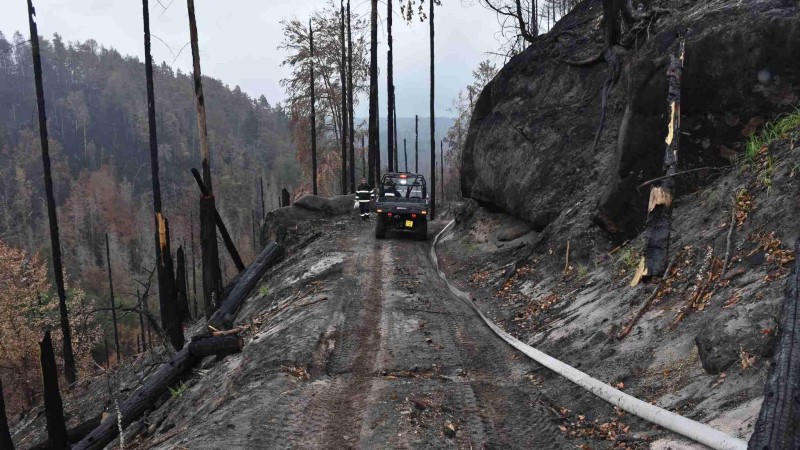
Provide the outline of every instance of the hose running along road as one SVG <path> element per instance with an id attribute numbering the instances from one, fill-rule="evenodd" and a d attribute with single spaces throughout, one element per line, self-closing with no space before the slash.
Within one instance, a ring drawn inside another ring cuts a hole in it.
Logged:
<path id="1" fill-rule="evenodd" d="M 456 221 L 450 221 L 444 229 L 436 235 L 429 254 L 439 275 L 454 295 L 468 304 L 499 337 L 535 361 L 569 380 L 603 400 L 641 418 L 702 444 L 717 450 L 739 450 L 747 449 L 746 442 L 703 424 L 641 400 L 612 387 L 597 379 L 520 341 L 503 330 L 483 314 L 474 303 L 471 296 L 455 287 L 447 278 L 439 266 L 436 248 L 440 238 Z"/>

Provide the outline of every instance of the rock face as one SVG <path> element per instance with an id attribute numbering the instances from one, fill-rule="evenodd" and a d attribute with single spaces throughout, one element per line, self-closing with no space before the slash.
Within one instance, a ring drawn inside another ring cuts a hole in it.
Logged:
<path id="1" fill-rule="evenodd" d="M 579 66 L 566 63 L 585 59 L 604 51 L 601 0 L 586 0 L 521 54 L 511 59 L 480 95 L 473 114 L 462 159 L 462 191 L 465 196 L 529 221 L 536 232 L 555 222 L 568 227 L 588 227 L 594 221 L 617 241 L 637 235 L 645 222 L 648 189 L 636 190 L 638 184 L 661 175 L 667 120 L 667 93 L 666 70 L 670 54 L 676 53 L 678 36 L 685 36 L 686 48 L 682 87 L 682 128 L 679 170 L 728 165 L 731 150 L 742 151 L 746 135 L 782 112 L 792 110 L 800 97 L 800 11 L 796 3 L 771 0 L 732 2 L 721 0 L 698 2 L 669 1 L 658 3 L 671 11 L 660 15 L 625 47 L 613 47 L 621 62 L 619 77 L 608 97 L 605 123 L 594 152 L 592 146 L 600 119 L 601 89 L 609 73 L 609 66 L 601 56 L 597 63 Z M 678 196 L 708 182 L 714 172 L 699 171 L 678 178 Z"/>

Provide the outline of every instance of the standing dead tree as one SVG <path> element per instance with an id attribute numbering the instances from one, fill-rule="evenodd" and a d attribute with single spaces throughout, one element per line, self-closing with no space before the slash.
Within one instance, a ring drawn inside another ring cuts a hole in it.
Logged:
<path id="1" fill-rule="evenodd" d="M 347 66 L 348 102 L 349 138 L 349 163 L 350 193 L 355 193 L 356 182 L 355 179 L 355 136 L 354 121 L 353 66 L 353 51 L 352 34 L 350 0 L 348 0 L 347 5 Z"/>
<path id="2" fill-rule="evenodd" d="M 378 5 L 378 0 L 371 0 L 370 37 L 370 57 L 369 80 L 369 106 L 368 143 L 369 147 L 368 154 L 369 165 L 368 174 L 368 184 L 373 187 L 380 178 L 380 150 L 379 135 L 378 112 L 378 15 L 377 11 Z"/>
<path id="3" fill-rule="evenodd" d="M 418 115 L 415 115 L 415 173 L 419 173 L 419 144 L 418 139 L 419 141 L 418 128 Z"/>
<path id="4" fill-rule="evenodd" d="M 202 83 L 202 77 L 195 12 L 194 0 L 187 0 L 190 31 L 190 37 L 193 65 L 193 75 L 198 133 L 201 148 L 203 180 L 209 195 L 203 195 L 200 200 L 201 246 L 203 273 L 203 288 L 206 316 L 210 317 L 217 308 L 222 299 L 223 289 L 215 222 L 215 216 L 216 208 L 210 168 L 210 155 L 207 131 L 206 113 Z"/>
<path id="5" fill-rule="evenodd" d="M 340 69 L 342 93 L 341 97 L 341 108 L 342 112 L 341 125 L 341 194 L 344 195 L 348 193 L 347 182 L 347 150 L 348 124 L 349 126 L 347 96 L 348 91 L 347 76 L 347 58 L 345 38 L 345 15 L 344 2 L 340 0 L 340 32 L 341 62 Z"/>
<path id="6" fill-rule="evenodd" d="M 392 93 L 393 87 L 393 48 L 392 25 L 392 19 L 393 13 L 391 0 L 387 0 L 387 15 L 386 19 L 388 48 L 387 53 L 387 118 L 387 149 L 388 171 L 392 173 L 395 169 L 394 153 L 392 141 L 394 133 L 393 112 L 393 97 Z"/>
<path id="7" fill-rule="evenodd" d="M 145 62 L 148 106 L 148 120 L 154 217 L 155 227 L 156 269 L 159 291 L 159 302 L 161 313 L 162 325 L 171 337 L 173 344 L 177 350 L 183 346 L 183 332 L 180 322 L 177 317 L 177 306 L 174 299 L 175 292 L 174 275 L 167 219 L 163 216 L 159 175 L 158 147 L 156 121 L 152 60 L 150 42 L 149 9 L 148 0 L 143 0 L 144 43 L 145 49 Z"/>
<path id="8" fill-rule="evenodd" d="M 3 390 L 2 379 L 0 379 L 0 448 L 10 450 L 14 450 L 14 445 L 10 434 L 10 430 L 7 418 Z"/>
<path id="9" fill-rule="evenodd" d="M 216 208 L 214 210 L 214 222 L 223 238 L 223 242 L 238 271 L 244 270 L 245 266 L 220 215 Z M 197 183 L 203 197 L 211 196 L 212 194 L 206 186 L 202 179 L 198 170 L 193 168 L 191 171 Z"/>
<path id="10" fill-rule="evenodd" d="M 663 164 L 665 173 L 668 177 L 651 186 L 646 228 L 647 238 L 644 260 L 640 267 L 641 277 L 645 279 L 659 276 L 665 272 L 668 262 L 673 194 L 675 181 L 673 176 L 676 172 L 680 142 L 680 114 L 681 108 L 680 87 L 684 56 L 684 44 L 682 40 L 679 44 L 678 56 L 671 56 L 671 61 L 668 68 L 667 75 L 669 85 L 668 98 L 668 131 L 665 141 L 666 145 Z"/>
<path id="11" fill-rule="evenodd" d="M 112 321 L 114 333 L 114 337 L 116 357 L 118 365 L 122 359 L 119 342 L 118 325 L 115 300 L 113 286 L 109 242 L 107 232 L 105 238 L 106 246 L 107 262 L 108 276 L 109 280 L 110 298 L 112 317 Z"/>
<path id="12" fill-rule="evenodd" d="M 40 358 L 44 390 L 44 400 L 46 421 L 46 425 L 48 436 L 48 448 L 53 449 L 69 449 L 69 444 L 67 434 L 66 424 L 63 411 L 63 402 L 59 391 L 57 366 L 53 349 L 50 331 L 46 330 L 40 344 Z"/>
<path id="13" fill-rule="evenodd" d="M 175 282 L 176 288 L 176 300 L 178 308 L 179 318 L 181 322 L 188 322 L 191 318 L 187 296 L 186 271 L 186 267 L 184 250 L 182 246 L 179 246 L 177 252 L 177 259 L 176 278 Z"/>
<path id="14" fill-rule="evenodd" d="M 798 409 L 798 398 L 800 398 L 800 258 L 796 258 L 793 270 L 788 277 L 782 311 L 782 320 L 780 328 L 780 336 L 777 346 L 776 355 L 764 388 L 764 400 L 747 448 L 754 450 L 800 448 L 800 429 L 797 425 L 800 421 L 800 409 Z M 795 255 L 800 255 L 800 238 L 794 245 Z"/>
<path id="15" fill-rule="evenodd" d="M 60 326 L 62 334 L 64 369 L 66 379 L 70 384 L 75 382 L 77 378 L 77 369 L 75 364 L 68 310 L 66 303 L 66 295 L 62 263 L 58 223 L 51 170 L 45 101 L 42 77 L 42 69 L 37 25 L 35 19 L 36 14 L 31 0 L 28 0 L 28 11 L 37 103 L 40 138 L 49 225 L 54 274 L 59 302 Z"/>
<path id="16" fill-rule="evenodd" d="M 312 21 L 309 19 L 309 40 L 310 80 L 310 107 L 311 111 L 310 115 L 311 125 L 311 148 L 312 170 L 312 191 L 313 195 L 318 195 L 317 174 L 317 142 L 316 119 L 316 109 L 314 66 L 314 53 L 313 32 Z"/>
<path id="17" fill-rule="evenodd" d="M 437 0 L 429 0 L 429 16 L 430 54 L 430 138 L 431 170 L 430 211 L 430 219 L 435 220 L 436 202 L 436 176 L 435 127 L 435 108 L 434 104 L 435 84 L 434 63 L 435 59 L 434 48 L 434 7 Z"/>

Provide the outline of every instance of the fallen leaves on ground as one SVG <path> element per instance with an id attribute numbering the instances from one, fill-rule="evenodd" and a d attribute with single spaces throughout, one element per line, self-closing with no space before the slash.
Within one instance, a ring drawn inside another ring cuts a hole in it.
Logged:
<path id="1" fill-rule="evenodd" d="M 290 375 L 302 381 L 307 381 L 311 378 L 304 366 L 298 366 L 282 365 L 281 371 Z"/>

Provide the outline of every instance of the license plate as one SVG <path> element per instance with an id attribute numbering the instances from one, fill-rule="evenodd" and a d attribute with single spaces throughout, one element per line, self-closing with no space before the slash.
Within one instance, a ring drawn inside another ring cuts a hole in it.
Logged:
<path id="1" fill-rule="evenodd" d="M 405 226 L 408 228 L 413 228 L 413 224 L 414 224 L 412 220 L 406 220 L 405 222 Z"/>

